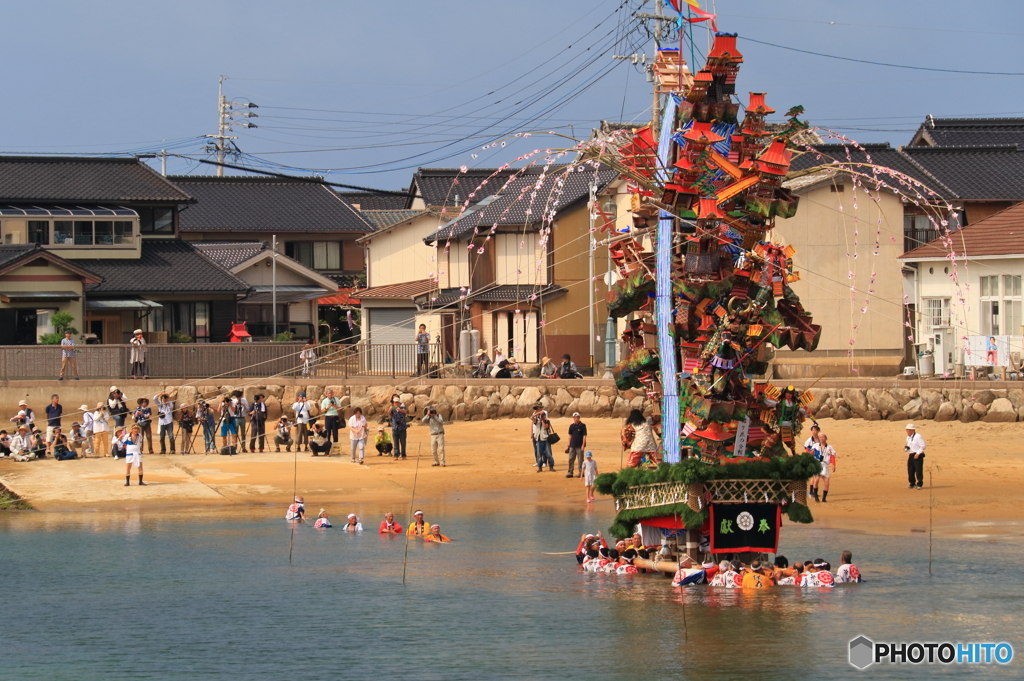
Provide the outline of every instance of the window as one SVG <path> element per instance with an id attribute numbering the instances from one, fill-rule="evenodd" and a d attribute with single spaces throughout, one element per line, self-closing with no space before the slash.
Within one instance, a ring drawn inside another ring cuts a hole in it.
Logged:
<path id="1" fill-rule="evenodd" d="M 50 241 L 50 223 L 47 221 L 28 221 L 28 243 L 34 243 L 42 245 L 49 245 Z"/>
<path id="2" fill-rule="evenodd" d="M 1020 335 L 1024 318 L 1022 290 L 1022 277 L 1013 275 L 980 277 L 981 315 L 981 334 L 986 335 Z"/>
<path id="3" fill-rule="evenodd" d="M 135 226 L 133 221 L 89 220 L 32 220 L 25 222 L 8 220 L 3 223 L 3 243 L 10 244 L 26 243 L 47 246 L 52 245 L 64 248 L 73 247 L 95 247 L 130 246 L 134 245 Z"/>
<path id="4" fill-rule="evenodd" d="M 172 208 L 156 207 L 145 207 L 137 209 L 140 220 L 140 232 L 143 234 L 173 234 L 174 230 L 174 217 Z"/>
<path id="5" fill-rule="evenodd" d="M 933 327 L 949 326 L 949 298 L 943 298 L 941 299 L 925 299 L 924 321 L 927 326 Z"/>
<path id="6" fill-rule="evenodd" d="M 195 339 L 198 340 L 209 341 L 209 329 L 210 303 L 197 302 L 195 305 Z"/>
<path id="7" fill-rule="evenodd" d="M 86 246 L 93 245 L 93 221 L 74 221 L 74 245 L 79 246 Z"/>
<path id="8" fill-rule="evenodd" d="M 285 254 L 306 266 L 316 270 L 333 270 L 338 271 L 342 270 L 342 242 L 285 242 Z"/>
<path id="9" fill-rule="evenodd" d="M 73 221 L 55 221 L 53 224 L 53 241 L 54 245 L 73 245 Z"/>
<path id="10" fill-rule="evenodd" d="M 1001 307 L 1003 315 L 1002 329 L 1004 334 L 1017 335 L 1021 333 L 1021 327 L 1024 322 L 1022 315 L 1022 276 L 1003 275 L 1002 303 Z"/>
<path id="11" fill-rule="evenodd" d="M 904 214 L 904 251 L 906 252 L 914 249 L 939 237 L 941 233 L 947 228 L 941 225 L 941 218 L 924 214 Z M 960 211 L 954 211 L 948 215 L 948 230 L 953 231 L 960 229 L 962 224 L 962 215 Z"/>

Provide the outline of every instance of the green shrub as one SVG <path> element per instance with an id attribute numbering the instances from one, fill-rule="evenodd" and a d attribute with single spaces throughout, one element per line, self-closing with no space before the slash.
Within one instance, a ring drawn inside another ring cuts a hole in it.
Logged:
<path id="1" fill-rule="evenodd" d="M 187 334 L 180 332 L 175 332 L 169 336 L 168 341 L 170 343 L 187 344 L 193 342 L 193 338 Z"/>
<path id="2" fill-rule="evenodd" d="M 273 338 L 273 342 L 291 342 L 294 338 L 294 333 L 291 331 L 285 331 L 278 334 Z"/>

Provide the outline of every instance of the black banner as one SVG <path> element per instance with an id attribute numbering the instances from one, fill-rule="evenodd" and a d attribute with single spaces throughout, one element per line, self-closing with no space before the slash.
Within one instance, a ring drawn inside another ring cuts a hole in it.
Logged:
<path id="1" fill-rule="evenodd" d="M 776 504 L 750 503 L 739 503 L 735 504 L 711 504 L 710 516 L 711 532 L 711 553 L 742 552 L 746 551 L 776 553 L 778 545 L 781 516 L 781 507 Z"/>

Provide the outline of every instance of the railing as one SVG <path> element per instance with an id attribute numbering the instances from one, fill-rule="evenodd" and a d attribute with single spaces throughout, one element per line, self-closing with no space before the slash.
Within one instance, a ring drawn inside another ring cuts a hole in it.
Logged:
<path id="1" fill-rule="evenodd" d="M 244 343 L 152 344 L 146 346 L 145 375 L 155 379 L 173 379 L 295 377 L 303 374 L 303 362 L 299 359 L 302 343 Z M 311 363 L 309 376 L 317 378 L 343 378 L 361 376 L 397 377 L 415 375 L 417 368 L 418 347 L 416 343 L 379 345 L 360 343 L 353 345 L 336 343 L 316 347 L 317 359 Z M 0 381 L 27 380 L 52 380 L 60 376 L 61 346 L 38 346 L 0 346 Z M 86 345 L 76 348 L 77 368 L 82 379 L 122 379 L 131 376 L 131 345 Z M 442 354 L 438 343 L 428 346 L 427 374 L 436 376 Z"/>

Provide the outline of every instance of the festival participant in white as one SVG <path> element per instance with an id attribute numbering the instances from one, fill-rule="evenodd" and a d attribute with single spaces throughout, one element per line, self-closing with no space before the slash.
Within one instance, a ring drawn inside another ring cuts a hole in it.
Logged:
<path id="1" fill-rule="evenodd" d="M 301 496 L 295 496 L 293 502 L 288 508 L 286 512 L 286 520 L 305 520 L 305 513 L 304 498 Z"/>
<path id="2" fill-rule="evenodd" d="M 147 485 L 143 481 L 143 475 L 142 452 L 141 450 L 142 438 L 141 428 L 137 423 L 131 427 L 128 433 L 123 439 L 126 452 L 126 481 L 125 486 L 130 486 L 130 480 L 131 470 L 134 465 L 138 470 L 138 485 L 143 486 Z"/>
<path id="3" fill-rule="evenodd" d="M 852 553 L 847 550 L 841 553 L 841 563 L 840 568 L 836 571 L 835 580 L 836 583 L 858 583 L 862 581 L 859 569 L 852 562 Z"/>
<path id="4" fill-rule="evenodd" d="M 827 497 L 829 490 L 831 474 L 835 473 L 836 467 L 836 453 L 833 447 L 828 444 L 828 436 L 822 432 L 819 436 L 819 448 L 821 467 L 821 472 L 818 478 L 820 487 L 822 503 L 827 503 Z M 817 502 L 818 498 L 816 494 L 814 497 Z"/>
<path id="5" fill-rule="evenodd" d="M 907 466 L 908 478 L 909 482 L 908 489 L 922 489 L 923 485 L 923 465 L 925 454 L 926 443 L 921 435 L 917 433 L 914 424 L 910 423 L 906 425 L 906 439 L 905 450 L 908 454 Z"/>

